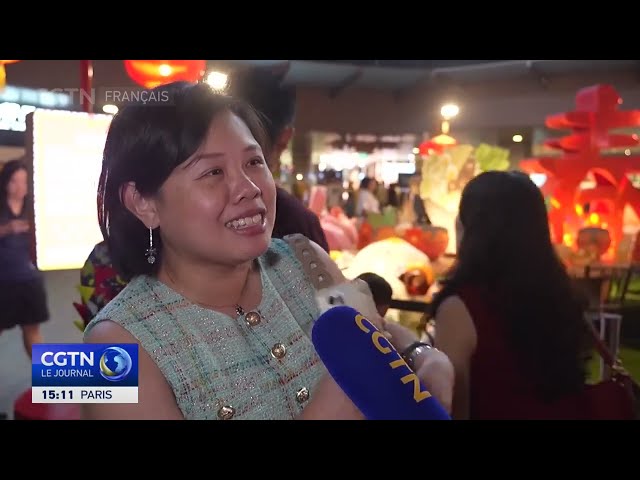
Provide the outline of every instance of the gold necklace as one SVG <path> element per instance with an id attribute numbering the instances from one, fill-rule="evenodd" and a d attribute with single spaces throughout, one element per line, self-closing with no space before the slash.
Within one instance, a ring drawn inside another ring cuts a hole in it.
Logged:
<path id="1" fill-rule="evenodd" d="M 236 319 L 243 317 L 246 324 L 250 326 L 255 326 L 259 324 L 264 317 L 258 309 L 254 311 L 246 312 L 240 304 L 239 302 L 242 298 L 247 287 L 252 270 L 250 269 L 247 275 L 245 282 L 239 295 L 239 301 L 231 305 L 212 305 L 200 302 L 194 300 L 195 303 L 204 308 L 218 311 L 229 308 L 234 308 L 236 315 Z M 169 272 L 166 273 L 175 288 L 177 285 L 173 279 Z"/>
<path id="2" fill-rule="evenodd" d="M 237 316 L 238 317 L 244 316 L 244 320 L 247 325 L 251 326 L 255 326 L 259 324 L 262 320 L 264 318 L 259 309 L 245 313 L 244 309 L 237 303 L 235 307 Z"/>

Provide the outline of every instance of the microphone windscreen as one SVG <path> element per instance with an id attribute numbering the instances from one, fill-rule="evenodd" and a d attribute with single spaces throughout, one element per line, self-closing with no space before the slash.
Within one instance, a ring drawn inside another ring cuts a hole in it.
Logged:
<path id="1" fill-rule="evenodd" d="M 451 418 L 435 398 L 431 395 L 388 340 L 374 325 L 352 308 L 347 306 L 338 306 L 325 311 L 314 324 L 311 335 L 316 351 L 330 374 L 336 382 L 368 420 L 447 420 Z"/>

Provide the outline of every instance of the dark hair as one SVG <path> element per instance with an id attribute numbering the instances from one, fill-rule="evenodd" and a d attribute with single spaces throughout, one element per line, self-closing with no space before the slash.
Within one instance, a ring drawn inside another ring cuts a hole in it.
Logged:
<path id="1" fill-rule="evenodd" d="M 268 150 L 268 142 L 259 119 L 253 110 L 243 102 L 216 92 L 204 83 L 175 82 L 155 88 L 151 97 L 167 99 L 165 103 L 158 102 L 127 105 L 116 114 L 111 123 L 105 144 L 101 174 L 98 189 L 98 217 L 102 233 L 106 241 L 115 267 L 123 279 L 127 281 L 139 274 L 154 274 L 160 261 L 150 265 L 144 255 L 149 245 L 149 232 L 142 222 L 127 209 L 121 198 L 121 187 L 128 182 L 134 182 L 138 191 L 144 196 L 155 195 L 173 170 L 194 154 L 204 141 L 214 117 L 224 111 L 231 111 L 244 121 L 264 151 Z M 160 235 L 154 234 L 153 242 L 159 258 L 162 248 Z"/>
<path id="2" fill-rule="evenodd" d="M 587 352 L 589 343 L 583 312 L 564 266 L 557 256 L 550 237 L 547 212 L 542 194 L 528 176 L 519 172 L 503 172 L 491 171 L 479 175 L 470 181 L 463 191 L 460 203 L 459 218 L 464 228 L 456 263 L 444 282 L 443 289 L 434 299 L 433 308 L 434 313 L 445 298 L 458 292 L 460 288 L 468 285 L 483 287 L 488 292 L 487 299 L 505 322 L 505 330 L 523 369 L 533 381 L 545 398 L 554 398 L 579 390 L 584 384 Z"/>
<path id="3" fill-rule="evenodd" d="M 389 186 L 388 190 L 388 194 L 387 201 L 388 205 L 395 207 L 399 207 L 401 204 L 397 190 L 397 188 L 400 186 L 396 183 L 394 183 Z"/>
<path id="4" fill-rule="evenodd" d="M 377 305 L 390 305 L 393 293 L 391 285 L 382 277 L 372 272 L 366 272 L 361 274 L 357 277 L 367 283 L 373 296 L 374 302 Z"/>
<path id="5" fill-rule="evenodd" d="M 295 86 L 282 84 L 282 76 L 268 69 L 262 68 L 250 68 L 248 69 L 241 69 L 231 74 L 229 84 L 229 93 L 233 96 L 240 98 L 247 102 L 256 110 L 262 114 L 262 119 L 270 141 L 273 145 L 284 128 L 293 124 L 295 119 L 296 101 L 296 91 Z"/>
<path id="6" fill-rule="evenodd" d="M 6 162 L 0 170 L 0 215 L 7 213 L 9 211 L 8 198 L 8 184 L 15 173 L 20 170 L 28 171 L 26 164 L 21 159 L 14 159 Z M 27 205 L 27 200 L 25 197 L 25 203 L 23 208 L 23 212 L 26 211 Z"/>
<path id="7" fill-rule="evenodd" d="M 362 179 L 359 189 L 364 190 L 368 189 L 370 183 L 376 180 L 370 177 L 366 177 Z"/>

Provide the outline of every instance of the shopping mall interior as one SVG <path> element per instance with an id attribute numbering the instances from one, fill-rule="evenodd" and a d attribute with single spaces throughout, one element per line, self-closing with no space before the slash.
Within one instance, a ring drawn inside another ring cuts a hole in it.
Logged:
<path id="1" fill-rule="evenodd" d="M 315 364 L 321 364 L 366 418 L 501 418 L 497 408 L 486 406 L 477 383 L 491 363 L 484 356 L 523 358 L 522 370 L 499 369 L 493 375 L 513 376 L 513 391 L 504 394 L 530 408 L 531 418 L 561 418 L 567 407 L 537 401 L 535 377 L 543 367 L 527 370 L 527 355 L 542 354 L 518 338 L 530 314 L 512 298 L 527 290 L 530 301 L 557 305 L 536 315 L 556 316 L 566 327 L 538 325 L 560 358 L 577 354 L 577 327 L 568 325 L 570 288 L 595 339 L 579 385 L 604 391 L 611 383 L 627 402 L 636 399 L 640 380 L 640 85 L 636 60 L 0 60 L 0 415 L 7 420 L 65 420 L 82 418 L 175 418 L 147 401 L 138 353 L 132 356 L 140 391 L 136 382 L 135 410 L 110 410 L 108 400 L 95 401 L 96 411 L 63 397 L 84 386 L 97 390 L 113 386 L 124 357 L 103 355 L 95 372 L 103 372 L 99 383 L 81 379 L 45 382 L 44 351 L 37 344 L 84 344 L 87 324 L 106 307 L 110 313 L 123 309 L 135 278 L 150 277 L 186 302 L 204 306 L 176 285 L 170 287 L 159 272 L 169 271 L 165 245 L 192 243 L 164 235 L 162 219 L 152 225 L 125 200 L 125 183 L 134 179 L 122 177 L 120 205 L 144 235 L 131 245 L 145 246 L 149 273 L 132 279 L 126 287 L 121 269 L 104 260 L 94 249 L 104 241 L 115 248 L 116 240 L 106 238 L 95 198 L 105 198 L 107 163 L 117 155 L 104 148 L 113 125 L 131 111 L 131 130 L 145 109 L 157 107 L 164 87 L 183 82 L 208 87 L 203 96 L 237 97 L 253 108 L 270 136 L 268 147 L 243 116 L 244 127 L 264 149 L 265 163 L 278 193 L 274 221 L 267 210 L 246 209 L 243 218 L 222 217 L 238 238 L 238 252 L 248 251 L 262 233 L 257 228 L 275 221 L 284 195 L 293 202 L 288 233 L 305 233 L 294 224 L 309 214 L 321 235 L 313 239 L 345 281 L 339 289 L 359 279 L 370 285 L 365 294 L 390 327 L 387 341 L 432 393 L 439 415 L 411 406 L 400 417 L 389 413 L 405 392 L 393 393 L 373 406 L 368 395 L 354 395 L 308 332 L 290 334 L 257 354 L 252 349 L 272 339 L 251 337 L 266 322 L 262 311 L 234 310 L 247 321 L 232 334 L 220 326 L 234 315 L 215 311 L 212 322 L 218 327 L 179 333 L 172 344 L 165 330 L 137 335 L 134 326 L 128 335 L 151 342 L 142 346 L 162 371 L 177 418 L 293 418 L 313 410 Z M 506 200 L 496 200 L 514 176 L 487 188 L 486 197 L 467 201 L 468 214 L 462 215 L 463 198 L 481 194 L 472 187 L 493 174 L 519 174 L 539 197 L 545 215 L 540 234 L 563 273 L 543 266 L 544 248 L 517 235 L 536 235 L 533 204 L 538 196 L 517 211 L 517 184 Z M 176 117 L 159 126 L 162 144 L 191 135 L 175 96 L 162 107 Z M 252 186 L 268 197 L 267 188 L 248 170 L 239 175 L 250 183 L 240 187 L 230 173 L 226 183 L 210 184 L 211 198 L 220 201 Z M 432 364 L 417 361 L 421 347 L 444 357 L 450 376 L 437 372 L 422 377 L 419 370 Z M 470 259 L 474 227 L 495 231 L 484 239 L 485 260 Z M 500 265 L 508 262 L 531 264 L 530 282 L 501 279 L 514 269 Z M 455 333 L 447 335 L 445 292 L 458 300 Z M 11 206 L 18 176 L 12 168 L 25 172 L 26 189 L 19 212 Z M 277 84 L 277 94 L 254 86 L 242 93 L 246 81 L 264 75 Z M 330 295 L 347 306 L 364 309 L 352 287 Z M 486 301 L 480 307 L 457 282 L 473 281 Z M 303 332 L 300 307 L 285 294 L 279 295 Z M 257 275 L 263 300 L 281 287 Z M 263 101 L 280 116 L 289 100 L 290 116 L 281 122 L 258 104 Z M 403 328 L 413 341 L 397 346 L 392 328 Z M 587 418 L 630 418 L 619 408 Z M 500 322 L 500 334 L 489 341 L 488 317 Z M 460 356 L 467 324 L 474 347 Z M 505 409 L 507 419 L 528 418 L 529 412 Z M 135 190 L 131 198 L 148 198 L 157 187 Z M 202 378 L 188 379 L 187 369 L 202 366 Z M 173 350 L 175 345 L 196 345 L 188 356 Z M 15 249 L 23 248 L 30 267 L 21 266 Z M 143 145 L 126 159 L 135 162 L 142 157 Z M 250 298 L 251 274 L 240 292 Z M 567 391 L 572 373 L 569 364 L 564 378 Z M 378 301 L 379 288 L 388 293 L 386 302 Z M 313 355 L 301 372 L 302 355 Z M 187 233 L 196 220 L 182 220 Z M 532 285 L 534 277 L 554 288 Z M 155 312 L 138 313 L 142 323 Z M 539 255 L 540 266 L 525 257 Z M 282 280 L 293 291 L 301 286 Z"/>

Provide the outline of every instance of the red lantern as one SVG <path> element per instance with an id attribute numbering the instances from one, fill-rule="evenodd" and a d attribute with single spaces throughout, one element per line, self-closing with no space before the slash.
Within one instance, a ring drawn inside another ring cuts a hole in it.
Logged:
<path id="1" fill-rule="evenodd" d="M 424 142 L 419 145 L 419 154 L 425 156 L 433 154 L 441 154 L 448 147 L 455 146 L 457 143 L 456 139 L 448 135 L 444 134 L 441 134 L 437 136 Z"/>
<path id="2" fill-rule="evenodd" d="M 6 76 L 5 65 L 18 62 L 21 60 L 0 60 L 0 89 L 4 88 L 6 84 Z"/>
<path id="3" fill-rule="evenodd" d="M 206 60 L 124 60 L 125 67 L 128 74 L 136 83 L 147 88 L 154 88 L 161 85 L 177 81 L 181 81 L 196 82 L 202 79 L 206 69 Z"/>

